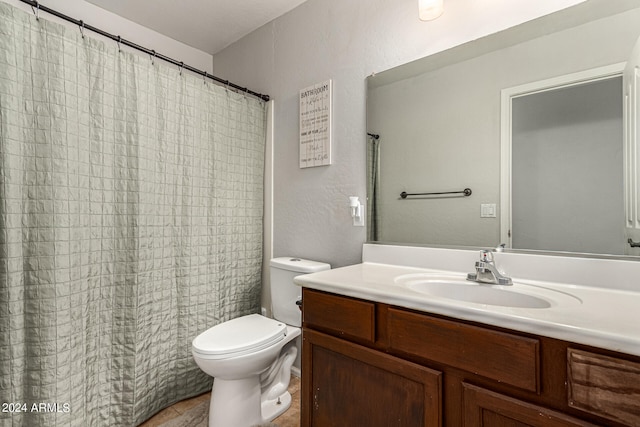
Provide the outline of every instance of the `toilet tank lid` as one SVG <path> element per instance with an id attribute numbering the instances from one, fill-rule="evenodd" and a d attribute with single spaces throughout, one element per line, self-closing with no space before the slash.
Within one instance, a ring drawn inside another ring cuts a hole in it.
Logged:
<path id="1" fill-rule="evenodd" d="M 270 266 L 294 272 L 306 273 L 310 273 L 328 270 L 331 268 L 330 264 L 314 261 L 292 257 L 279 257 L 270 260 Z"/>

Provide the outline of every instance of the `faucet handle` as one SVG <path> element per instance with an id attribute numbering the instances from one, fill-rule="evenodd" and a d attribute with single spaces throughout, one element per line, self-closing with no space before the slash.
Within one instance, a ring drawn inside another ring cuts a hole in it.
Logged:
<path id="1" fill-rule="evenodd" d="M 493 254 L 490 250 L 488 250 L 484 249 L 480 251 L 480 261 L 485 262 L 491 263 L 494 261 Z"/>

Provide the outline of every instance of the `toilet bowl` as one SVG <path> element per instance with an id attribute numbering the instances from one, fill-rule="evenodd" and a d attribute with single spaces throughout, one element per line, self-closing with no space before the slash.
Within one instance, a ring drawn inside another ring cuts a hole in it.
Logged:
<path id="1" fill-rule="evenodd" d="M 248 426 L 270 421 L 282 413 L 289 407 L 291 400 L 288 390 L 291 366 L 295 360 L 297 353 L 294 340 L 301 332 L 300 328 L 292 327 L 257 314 L 253 314 L 234 319 L 211 328 L 198 336 L 193 342 L 192 353 L 197 365 L 206 373 L 215 378 L 212 390 L 209 422 L 209 426 Z M 271 374 L 271 378 L 266 378 L 264 374 Z"/>
<path id="2" fill-rule="evenodd" d="M 293 282 L 294 276 L 330 269 L 328 264 L 294 258 L 276 258 L 271 261 L 271 292 L 275 319 L 256 314 L 239 317 L 209 328 L 194 339 L 192 345 L 193 358 L 201 370 L 214 378 L 211 396 L 209 419 L 209 427 L 246 427 L 271 421 L 288 409 L 291 403 L 291 397 L 288 390 L 292 366 L 298 353 L 296 338 L 301 335 L 301 315 L 296 303 L 302 291 Z"/>

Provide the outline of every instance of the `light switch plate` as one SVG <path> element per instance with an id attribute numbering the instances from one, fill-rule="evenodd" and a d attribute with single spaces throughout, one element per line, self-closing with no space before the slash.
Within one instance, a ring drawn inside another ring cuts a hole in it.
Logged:
<path id="1" fill-rule="evenodd" d="M 496 204 L 481 204 L 481 218 L 496 218 Z"/>

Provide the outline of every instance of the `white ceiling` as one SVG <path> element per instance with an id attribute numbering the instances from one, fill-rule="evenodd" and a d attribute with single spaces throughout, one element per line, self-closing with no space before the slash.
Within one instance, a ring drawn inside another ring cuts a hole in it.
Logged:
<path id="1" fill-rule="evenodd" d="M 256 29 L 291 10 L 306 0 L 135 0 L 87 0 L 88 2 L 202 51 L 214 54 Z"/>

